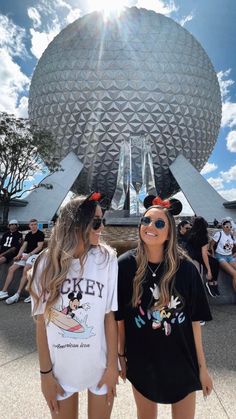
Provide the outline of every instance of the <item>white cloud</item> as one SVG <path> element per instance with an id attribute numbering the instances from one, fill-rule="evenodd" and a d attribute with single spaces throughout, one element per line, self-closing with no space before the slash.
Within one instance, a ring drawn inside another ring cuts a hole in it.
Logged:
<path id="1" fill-rule="evenodd" d="M 211 172 L 217 169 L 218 167 L 215 163 L 211 163 L 207 162 L 201 171 L 202 176 L 203 175 Z"/>
<path id="2" fill-rule="evenodd" d="M 223 180 L 227 182 L 228 183 L 232 181 L 235 181 L 236 179 L 236 165 L 234 166 L 232 166 L 229 170 L 224 172 L 222 171 L 221 170 L 220 174 Z"/>
<path id="3" fill-rule="evenodd" d="M 7 16 L 0 15 L 0 81 L 1 79 L 0 88 L 0 111 L 16 114 L 18 114 L 18 101 L 19 95 L 24 94 L 28 88 L 30 80 L 22 71 L 19 65 L 14 61 L 14 57 L 19 56 L 23 58 L 27 57 L 27 52 L 24 45 L 25 30 L 19 26 L 15 25 Z M 23 111 L 23 102 L 19 104 L 19 112 Z"/>
<path id="4" fill-rule="evenodd" d="M 211 184 L 211 185 L 214 189 L 218 190 L 223 188 L 223 179 L 221 177 L 215 178 L 210 177 L 210 178 L 206 180 Z"/>
<path id="5" fill-rule="evenodd" d="M 17 106 L 18 98 L 19 94 L 23 92 L 28 88 L 29 84 L 29 79 L 21 70 L 18 64 L 15 63 L 12 58 L 9 54 L 7 50 L 0 49 L 0 81 L 1 79 L 0 88 L 0 111 L 11 113 L 17 113 Z M 21 106 L 24 104 L 22 102 Z"/>
<path id="6" fill-rule="evenodd" d="M 229 69 L 225 71 L 221 71 L 217 74 L 221 92 L 223 102 L 222 107 L 222 117 L 221 126 L 224 127 L 228 127 L 232 128 L 232 127 L 236 126 L 236 103 L 230 101 L 230 97 L 229 95 L 231 86 L 235 83 L 234 82 L 233 80 L 229 78 L 231 70 L 232 69 Z M 231 144 L 227 145 L 229 151 L 236 151 L 231 149 L 232 148 Z M 230 143 L 232 141 L 232 137 L 231 136 L 231 140 Z"/>
<path id="7" fill-rule="evenodd" d="M 49 32 L 43 32 L 37 31 L 33 28 L 30 29 L 31 39 L 31 45 L 32 43 L 31 51 L 34 56 L 39 59 L 48 45 L 60 31 L 60 26 L 56 23 Z"/>
<path id="8" fill-rule="evenodd" d="M 233 80 L 229 78 L 231 69 L 225 71 L 221 71 L 217 74 L 220 86 L 223 101 L 222 110 L 222 119 L 221 123 L 222 127 L 231 128 L 236 127 L 236 103 L 231 102 L 229 94 L 231 86 L 235 83 Z M 227 190 L 223 190 L 223 182 L 229 183 L 236 181 L 236 166 L 232 166 L 229 170 L 224 172 L 222 170 L 220 173 L 220 177 L 215 179 L 213 178 L 207 179 L 212 185 L 225 199 L 232 200 L 236 198 L 235 193 L 236 189 Z M 231 152 L 236 152 L 236 130 L 231 130 L 227 135 L 226 139 L 226 143 L 227 149 Z"/>
<path id="9" fill-rule="evenodd" d="M 236 188 L 232 188 L 232 189 L 223 190 L 219 190 L 218 192 L 221 196 L 227 200 L 231 201 L 236 200 Z"/>
<path id="10" fill-rule="evenodd" d="M 39 13 L 37 9 L 33 7 L 31 7 L 27 9 L 27 12 L 29 17 L 33 22 L 33 27 L 36 28 L 40 27 L 41 25 L 41 18 Z"/>
<path id="11" fill-rule="evenodd" d="M 225 71 L 220 71 L 217 75 L 220 87 L 221 93 L 223 99 L 227 100 L 229 94 L 229 90 L 230 88 L 234 83 L 235 82 L 231 79 L 227 79 L 229 77 L 231 70 L 232 69 L 229 69 Z M 225 79 L 226 78 L 226 81 Z"/>
<path id="12" fill-rule="evenodd" d="M 16 109 L 16 114 L 18 117 L 27 118 L 28 118 L 28 97 L 24 96 L 20 99 L 18 107 Z"/>
<path id="13" fill-rule="evenodd" d="M 77 8 L 77 9 L 70 10 L 67 16 L 66 17 L 66 21 L 68 24 L 71 23 L 76 20 L 81 16 L 81 10 Z"/>
<path id="14" fill-rule="evenodd" d="M 226 138 L 227 145 L 227 149 L 231 152 L 236 152 L 236 131 L 234 130 L 233 130 L 229 132 Z"/>
<path id="15" fill-rule="evenodd" d="M 158 13 L 169 16 L 172 13 L 178 10 L 178 9 L 175 4 L 174 0 L 165 1 L 163 0 L 138 0 L 135 6 L 139 8 L 144 8 L 149 10 L 153 10 Z"/>
<path id="16" fill-rule="evenodd" d="M 222 127 L 231 127 L 236 126 L 236 103 L 228 102 L 224 103 L 223 102 L 222 111 L 222 121 L 221 123 Z"/>
<path id="17" fill-rule="evenodd" d="M 31 52 L 38 60 L 48 45 L 61 30 L 64 27 L 78 18 L 81 14 L 80 8 L 74 8 L 64 0 L 52 0 L 49 2 L 45 0 L 38 1 L 37 7 L 28 9 L 28 14 L 32 21 L 34 27 L 30 28 L 31 40 Z M 40 26 L 41 30 L 36 29 Z"/>
<path id="18" fill-rule="evenodd" d="M 6 16 L 0 14 L 0 48 L 4 48 L 5 52 L 6 50 L 10 56 L 17 56 L 26 57 L 27 53 L 24 44 L 24 39 L 26 34 L 25 29 L 19 26 L 14 24 L 13 21 Z"/>
<path id="19" fill-rule="evenodd" d="M 185 26 L 186 23 L 190 21 L 194 18 L 194 14 L 192 13 L 190 13 L 190 14 L 182 18 L 179 22 L 181 26 Z"/>
<path id="20" fill-rule="evenodd" d="M 62 0 L 54 0 L 53 3 L 54 3 L 54 7 L 58 7 L 65 8 L 69 10 L 73 9 L 72 8 L 66 1 Z"/>

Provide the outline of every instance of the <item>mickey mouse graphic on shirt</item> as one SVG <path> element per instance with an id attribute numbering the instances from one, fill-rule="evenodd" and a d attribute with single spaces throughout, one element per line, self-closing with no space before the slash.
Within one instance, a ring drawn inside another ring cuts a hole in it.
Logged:
<path id="1" fill-rule="evenodd" d="M 232 250 L 234 246 L 234 244 L 227 240 L 224 245 L 223 248 L 224 250 L 228 251 L 232 251 Z"/>
<path id="2" fill-rule="evenodd" d="M 62 334 L 62 336 L 68 338 L 68 337 L 77 338 L 88 338 L 94 336 L 93 327 L 87 325 L 88 316 L 87 314 L 79 319 L 77 311 L 82 308 L 86 313 L 90 308 L 90 304 L 88 303 L 81 304 L 82 295 L 81 291 L 77 293 L 71 292 L 67 296 L 69 300 L 68 304 L 63 309 L 63 299 L 59 307 L 55 307 L 51 308 L 50 315 L 50 322 L 59 328 Z"/>
<path id="3" fill-rule="evenodd" d="M 69 304 L 69 305 L 62 310 L 63 313 L 71 316 L 71 318 L 74 318 L 75 314 L 74 312 L 80 308 L 87 310 L 90 308 L 90 304 L 89 303 L 85 303 L 81 305 L 80 306 L 80 301 L 82 298 L 82 294 L 83 293 L 79 292 L 76 294 L 73 292 L 72 292 L 68 294 Z"/>

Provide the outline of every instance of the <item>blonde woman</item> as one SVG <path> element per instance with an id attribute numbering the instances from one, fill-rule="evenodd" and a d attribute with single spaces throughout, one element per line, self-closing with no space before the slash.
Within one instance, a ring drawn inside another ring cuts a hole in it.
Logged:
<path id="1" fill-rule="evenodd" d="M 94 193 L 86 198 L 77 198 L 70 201 L 62 210 L 52 233 L 51 239 L 47 250 L 40 255 L 36 261 L 29 288 L 32 297 L 33 313 L 36 317 L 37 345 L 38 349 L 42 392 L 50 409 L 52 418 L 63 419 L 75 419 L 79 418 L 78 399 L 78 393 L 83 390 L 88 389 L 88 419 L 110 419 L 118 374 L 117 349 L 117 328 L 113 313 L 117 308 L 117 261 L 116 256 L 112 249 L 100 243 L 100 238 L 103 227 L 103 216 L 99 201 L 100 193 Z"/>
<path id="2" fill-rule="evenodd" d="M 119 258 L 118 293 L 118 311 L 115 316 L 118 321 L 118 353 L 122 369 L 120 374 L 123 379 L 127 377 L 132 384 L 134 397 L 136 402 L 138 419 L 157 419 L 157 403 L 172 404 L 172 419 L 194 419 L 196 391 L 202 389 L 204 397 L 208 396 L 212 389 L 212 381 L 208 372 L 202 345 L 200 320 L 211 320 L 211 315 L 199 273 L 193 264 L 176 245 L 176 230 L 174 218 L 171 212 L 178 213 L 176 201 L 172 207 L 171 202 L 156 198 L 144 214 L 141 220 L 139 230 L 139 242 L 136 250 L 127 252 Z"/>

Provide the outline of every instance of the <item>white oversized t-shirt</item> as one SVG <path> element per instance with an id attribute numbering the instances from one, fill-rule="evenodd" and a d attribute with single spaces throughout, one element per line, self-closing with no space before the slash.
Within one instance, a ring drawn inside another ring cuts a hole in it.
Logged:
<path id="1" fill-rule="evenodd" d="M 232 251 L 234 244 L 236 241 L 233 239 L 231 234 L 224 234 L 226 233 L 222 230 L 221 232 L 216 232 L 213 237 L 213 240 L 217 243 L 219 241 L 218 246 L 217 244 L 216 252 L 222 255 L 232 255 Z M 219 239 L 219 238 L 220 236 L 220 241 Z"/>
<path id="2" fill-rule="evenodd" d="M 58 301 L 51 311 L 51 321 L 46 323 L 46 327 L 48 343 L 54 374 L 65 391 L 72 392 L 81 391 L 91 386 L 97 385 L 103 374 L 106 367 L 106 355 L 107 351 L 104 324 L 105 314 L 117 310 L 117 259 L 115 253 L 111 251 L 106 255 L 104 249 L 97 247 L 89 250 L 82 275 L 78 258 L 73 260 L 66 278 L 61 287 L 61 293 Z M 38 265 L 34 281 L 35 289 L 40 291 L 40 276 L 45 262 L 45 258 Z M 34 314 L 43 314 L 45 309 L 45 303 L 42 302 Z M 73 302 L 71 292 L 75 298 Z"/>

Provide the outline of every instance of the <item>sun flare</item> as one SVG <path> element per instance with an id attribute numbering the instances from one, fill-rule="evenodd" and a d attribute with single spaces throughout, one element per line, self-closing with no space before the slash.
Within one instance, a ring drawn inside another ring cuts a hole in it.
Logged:
<path id="1" fill-rule="evenodd" d="M 91 10 L 103 11 L 104 18 L 107 18 L 112 15 L 119 15 L 124 8 L 127 4 L 127 0 L 87 0 Z"/>

